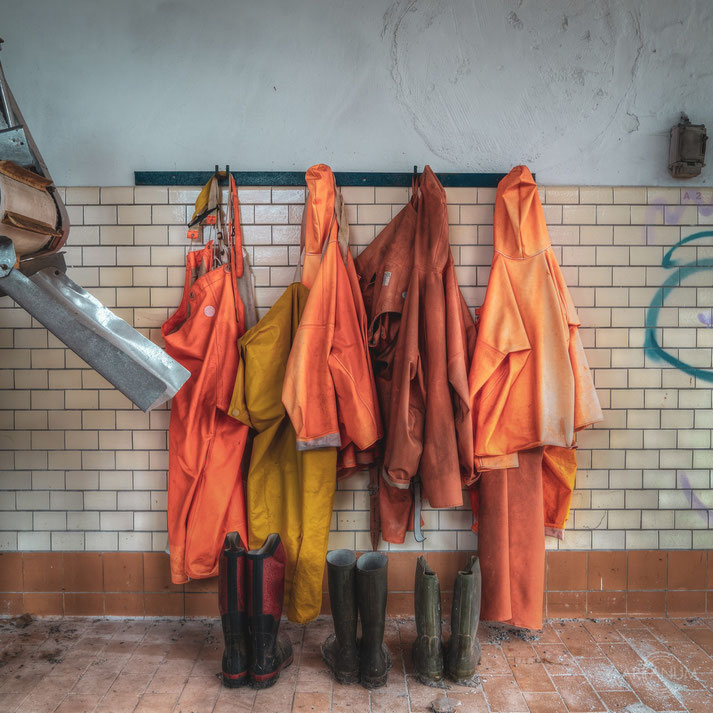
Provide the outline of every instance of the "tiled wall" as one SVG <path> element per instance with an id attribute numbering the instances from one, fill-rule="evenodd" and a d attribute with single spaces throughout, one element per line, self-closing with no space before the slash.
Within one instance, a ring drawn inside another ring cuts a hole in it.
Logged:
<path id="1" fill-rule="evenodd" d="M 711 350 L 713 346 L 713 270 L 662 266 L 666 250 L 713 222 L 713 191 L 690 188 L 545 187 L 541 190 L 552 240 L 583 324 L 582 333 L 605 414 L 604 423 L 579 435 L 579 471 L 571 521 L 564 542 L 549 541 L 549 546 L 570 549 L 700 549 L 713 547 L 711 470 Z M 168 410 L 143 414 L 5 296 L 0 309 L 0 550 L 162 551 L 166 545 L 166 433 Z M 198 189 L 140 187 L 74 188 L 65 189 L 72 227 L 67 254 L 70 275 L 131 323 L 158 339 L 160 325 L 179 302 L 186 250 L 185 223 Z M 242 230 L 256 270 L 258 304 L 264 312 L 294 277 L 304 190 L 277 189 L 240 189 Z M 452 247 L 463 292 L 471 308 L 482 303 L 492 254 L 492 212 L 495 189 L 449 189 L 448 194 Z M 366 245 L 408 199 L 405 188 L 344 188 L 355 247 Z M 331 547 L 369 547 L 366 477 L 359 474 L 341 483 L 336 498 Z M 473 549 L 472 515 L 466 505 L 460 510 L 424 511 L 427 550 Z M 713 238 L 682 245 L 673 255 L 677 265 L 712 264 Z M 666 353 L 690 365 L 689 373 L 644 350 L 647 314 Z M 658 288 L 671 277 L 670 287 L 663 297 Z M 393 549 L 417 549 L 413 540 Z"/>
<path id="2" fill-rule="evenodd" d="M 184 585 L 171 585 L 168 556 L 159 552 L 0 552 L 0 616 L 30 612 L 35 615 L 129 616 L 218 616 L 217 578 L 192 581 Z M 622 550 L 618 551 L 552 551 L 547 553 L 543 614 L 551 618 L 637 616 L 710 616 L 713 612 L 713 552 L 700 550 Z M 389 555 L 387 609 L 389 616 L 413 616 L 414 570 L 418 552 L 394 552 Z M 438 575 L 442 593 L 442 611 L 450 611 L 456 572 L 464 568 L 470 552 L 426 552 L 429 565 Z M 321 613 L 330 613 L 325 571 Z"/>

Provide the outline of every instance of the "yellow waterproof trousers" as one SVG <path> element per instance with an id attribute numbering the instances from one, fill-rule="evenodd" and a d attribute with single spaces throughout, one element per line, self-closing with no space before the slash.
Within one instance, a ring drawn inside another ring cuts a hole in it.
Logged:
<path id="1" fill-rule="evenodd" d="M 282 403 L 282 390 L 287 360 L 309 292 L 303 284 L 293 283 L 264 317 L 239 340 L 240 360 L 230 410 L 231 415 L 255 430 L 247 484 L 249 547 L 253 549 L 259 548 L 270 533 L 279 533 L 287 555 L 285 579 L 285 605 L 289 621 L 308 623 L 320 613 L 323 575 L 336 483 L 337 448 L 333 447 L 297 452 L 295 431 Z"/>

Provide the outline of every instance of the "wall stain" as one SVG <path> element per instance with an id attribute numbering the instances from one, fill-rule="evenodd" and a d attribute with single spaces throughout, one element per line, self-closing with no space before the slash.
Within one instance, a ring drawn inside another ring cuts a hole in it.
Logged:
<path id="1" fill-rule="evenodd" d="M 380 18 L 379 31 L 388 56 L 394 101 L 408 126 L 431 154 L 425 160 L 439 159 L 462 170 L 494 170 L 525 162 L 538 170 L 553 171 L 564 156 L 561 148 L 574 145 L 578 156 L 600 149 L 615 134 L 627 135 L 623 123 L 625 111 L 632 110 L 633 82 L 639 75 L 638 58 L 643 45 L 638 16 L 610 0 L 594 0 L 572 12 L 563 0 L 542 11 L 514 0 L 500 10 L 473 1 L 422 0 L 393 0 Z M 581 121 L 567 121 L 567 110 L 577 105 Z M 543 157 L 549 157 L 549 164 L 541 165 Z"/>
<path id="2" fill-rule="evenodd" d="M 507 20 L 511 27 L 517 30 L 522 30 L 524 26 L 523 23 L 515 11 L 511 11 L 507 16 Z"/>

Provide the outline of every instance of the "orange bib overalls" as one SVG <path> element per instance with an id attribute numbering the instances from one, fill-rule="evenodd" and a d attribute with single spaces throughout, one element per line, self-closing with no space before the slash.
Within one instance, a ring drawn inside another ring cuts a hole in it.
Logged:
<path id="1" fill-rule="evenodd" d="M 162 328 L 167 353 L 192 372 L 191 377 L 173 399 L 169 429 L 168 524 L 171 575 L 173 583 L 185 583 L 190 578 L 207 578 L 217 574 L 219 555 L 226 532 L 238 531 L 244 542 L 248 541 L 245 501 L 241 469 L 249 428 L 228 415 L 239 360 L 238 340 L 245 330 L 245 312 L 235 281 L 243 272 L 235 186 L 231 179 L 234 223 L 230 262 L 214 267 L 214 253 L 212 240 L 201 250 L 188 253 L 183 298 L 176 312 L 164 324 Z"/>

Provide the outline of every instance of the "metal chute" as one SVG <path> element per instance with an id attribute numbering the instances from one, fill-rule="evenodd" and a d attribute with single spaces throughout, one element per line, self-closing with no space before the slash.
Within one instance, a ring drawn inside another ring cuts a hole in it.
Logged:
<path id="1" fill-rule="evenodd" d="M 189 377 L 191 373 L 66 276 L 66 266 L 60 250 L 69 234 L 69 222 L 66 209 L 18 108 L 0 65 L 0 295 L 6 293 L 145 412 L 171 398 Z"/>

